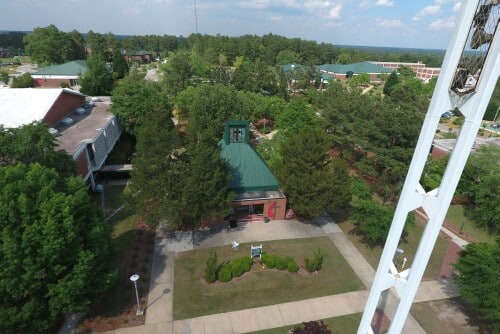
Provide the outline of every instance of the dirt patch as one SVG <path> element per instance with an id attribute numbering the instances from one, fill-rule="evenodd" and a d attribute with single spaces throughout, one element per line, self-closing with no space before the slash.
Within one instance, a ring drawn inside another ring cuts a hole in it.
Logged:
<path id="1" fill-rule="evenodd" d="M 147 301 L 153 256 L 154 252 L 154 231 L 150 230 L 144 224 L 139 224 L 134 231 L 135 235 L 132 243 L 129 247 L 125 247 L 118 256 L 117 262 L 120 272 L 120 276 L 115 287 L 106 294 L 101 302 L 91 308 L 86 319 L 77 327 L 77 333 L 103 332 L 124 327 L 131 327 L 143 325 L 145 321 L 145 315 L 137 315 L 137 301 L 134 286 L 130 280 L 130 276 L 137 273 L 140 277 L 137 283 L 137 291 L 139 296 L 141 308 L 144 309 L 147 304 Z"/>

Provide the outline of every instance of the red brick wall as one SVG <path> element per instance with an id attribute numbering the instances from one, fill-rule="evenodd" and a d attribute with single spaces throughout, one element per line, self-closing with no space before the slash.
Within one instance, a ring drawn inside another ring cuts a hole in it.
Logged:
<path id="1" fill-rule="evenodd" d="M 71 86 L 70 79 L 48 79 L 36 78 L 38 79 L 34 79 L 34 81 L 35 87 L 54 88 L 61 88 L 61 84 L 64 83 L 69 86 Z"/>
<path id="2" fill-rule="evenodd" d="M 264 200 L 248 201 L 234 202 L 234 205 L 237 206 L 255 205 L 264 204 L 263 213 L 263 217 L 268 217 L 268 211 L 271 211 L 276 214 L 273 220 L 281 220 L 285 219 L 286 205 L 286 198 L 282 199 L 268 199 Z M 272 206 L 273 202 L 275 204 L 274 209 Z"/>
<path id="3" fill-rule="evenodd" d="M 434 159 L 438 159 L 442 157 L 447 155 L 449 152 L 445 150 L 433 145 L 431 151 L 431 158 Z"/>
<path id="4" fill-rule="evenodd" d="M 85 152 L 85 150 L 82 150 L 79 156 L 75 159 L 76 167 L 76 174 L 84 178 L 88 173 L 89 172 L 87 158 Z"/>
<path id="5" fill-rule="evenodd" d="M 85 103 L 85 97 L 79 95 L 63 92 L 61 94 L 54 104 L 48 112 L 43 120 L 46 125 L 50 126 L 60 121 L 62 118 L 72 114 L 75 109 Z"/>

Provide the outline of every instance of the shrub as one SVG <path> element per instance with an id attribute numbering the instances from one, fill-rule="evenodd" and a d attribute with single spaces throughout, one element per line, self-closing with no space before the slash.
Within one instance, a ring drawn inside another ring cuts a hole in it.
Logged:
<path id="1" fill-rule="evenodd" d="M 295 261 L 296 260 L 291 259 L 287 261 L 287 270 L 290 272 L 295 273 L 299 270 L 299 266 L 298 265 Z"/>
<path id="2" fill-rule="evenodd" d="M 265 253 L 263 254 L 262 255 L 262 262 L 269 268 L 275 268 L 276 264 L 276 258 L 274 255 L 266 253 Z"/>
<path id="3" fill-rule="evenodd" d="M 287 264 L 286 260 L 278 256 L 276 256 L 276 268 L 279 270 L 285 270 L 287 268 Z"/>
<path id="4" fill-rule="evenodd" d="M 315 252 L 314 250 L 314 254 L 316 266 L 316 270 L 320 270 L 322 268 L 322 264 L 324 259 L 324 255 L 322 253 L 320 248 L 318 248 Z"/>
<path id="5" fill-rule="evenodd" d="M 299 328 L 294 328 L 292 331 L 293 334 L 330 334 L 332 333 L 323 322 L 324 321 L 317 322 L 319 321 L 309 321 L 311 322 L 307 322 L 303 323 L 304 327 L 303 328 L 297 327 Z"/>
<path id="6" fill-rule="evenodd" d="M 244 271 L 246 272 L 250 271 L 251 268 L 253 264 L 253 260 L 248 256 L 244 256 L 246 257 L 239 258 L 241 259 L 241 263 Z"/>
<path id="7" fill-rule="evenodd" d="M 304 258 L 305 268 L 308 272 L 314 272 L 319 270 L 322 268 L 322 264 L 324 257 L 324 256 L 321 252 L 321 248 L 318 248 L 314 253 L 314 259 Z"/>
<path id="8" fill-rule="evenodd" d="M 218 280 L 222 282 L 227 282 L 231 280 L 232 279 L 232 275 L 231 268 L 228 264 L 224 264 L 218 273 Z"/>
<path id="9" fill-rule="evenodd" d="M 211 251 L 207 260 L 205 270 L 205 279 L 210 283 L 215 282 L 217 278 L 217 255 L 216 251 Z"/>
<path id="10" fill-rule="evenodd" d="M 242 275 L 244 271 L 243 266 L 241 261 L 237 260 L 236 260 L 231 263 L 231 273 L 233 277 L 238 277 Z"/>

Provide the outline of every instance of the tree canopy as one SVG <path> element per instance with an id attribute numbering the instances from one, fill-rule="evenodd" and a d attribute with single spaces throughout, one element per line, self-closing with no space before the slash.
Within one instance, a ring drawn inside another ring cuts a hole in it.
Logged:
<path id="1" fill-rule="evenodd" d="M 316 128 L 309 127 L 300 130 L 296 133 L 289 136 L 279 149 L 283 160 L 277 169 L 277 174 L 288 200 L 290 206 L 297 215 L 306 219 L 315 218 L 324 213 L 332 213 L 344 209 L 349 203 L 351 198 L 350 185 L 346 164 L 336 160 L 332 161 L 328 154 L 329 141 L 326 135 Z"/>
<path id="2" fill-rule="evenodd" d="M 495 244 L 475 243 L 468 244 L 460 257 L 454 267 L 460 273 L 454 279 L 460 289 L 460 294 L 480 311 L 485 319 L 492 323 L 494 333 L 500 332 L 500 301 L 498 297 L 500 294 L 500 238 L 497 238 Z"/>
<path id="3" fill-rule="evenodd" d="M 65 152 L 61 150 L 56 150 L 57 143 L 55 137 L 49 133 L 45 125 L 38 123 L 32 123 L 18 128 L 6 129 L 0 128 L 0 166 L 14 166 L 20 163 L 26 164 L 39 163 L 46 167 L 55 169 L 61 176 L 70 176 L 74 174 L 75 165 L 73 159 Z"/>
<path id="4" fill-rule="evenodd" d="M 500 161 L 500 147 L 492 145 L 484 145 L 477 149 L 477 151 L 470 155 L 460 182 L 459 188 L 463 190 L 470 200 L 471 204 L 465 207 L 465 215 L 474 221 L 476 225 L 492 234 L 498 234 L 500 230 L 500 166 L 498 162 Z"/>
<path id="5" fill-rule="evenodd" d="M 0 332 L 45 332 L 63 315 L 82 310 L 91 303 L 97 301 L 116 279 L 116 272 L 110 266 L 112 254 L 109 225 L 104 222 L 102 214 L 98 212 L 91 201 L 81 178 L 77 177 L 60 177 L 56 171 L 36 163 L 28 165 L 20 163 L 15 166 L 0 167 L 0 292 L 2 296 L 0 300 Z"/>
<path id="6" fill-rule="evenodd" d="M 142 116 L 153 110 L 162 111 L 166 113 L 170 111 L 170 107 L 166 96 L 159 85 L 146 81 L 141 77 L 135 74 L 126 77 L 118 82 L 112 93 L 112 102 L 111 111 L 120 121 L 125 130 L 129 133 L 133 135 L 137 134 L 138 127 L 140 127 Z"/>
<path id="7" fill-rule="evenodd" d="M 112 75 L 106 64 L 105 60 L 99 55 L 93 55 L 88 57 L 86 62 L 88 69 L 82 77 L 80 81 L 81 83 L 81 87 L 80 91 L 85 94 L 97 96 L 102 95 L 109 95 L 113 88 L 113 84 Z"/>
<path id="8" fill-rule="evenodd" d="M 37 27 L 29 34 L 24 36 L 25 50 L 31 57 L 32 60 L 40 65 L 56 64 L 60 64 L 68 61 L 82 59 L 85 53 L 84 48 L 84 44 L 82 36 L 75 30 L 69 33 L 62 32 L 54 25 L 50 25 L 46 27 Z"/>
<path id="9" fill-rule="evenodd" d="M 173 124 L 168 114 L 157 110 L 153 110 L 144 116 L 137 137 L 137 155 L 133 158 L 132 185 L 133 201 L 141 214 L 146 218 L 149 224 L 154 226 L 163 220 L 169 228 L 193 228 L 197 226 L 204 220 L 223 217 L 229 213 L 232 206 L 233 193 L 229 190 L 230 172 L 228 167 L 220 156 L 220 150 L 214 137 L 202 129 L 199 137 L 194 135 L 195 140 L 188 144 L 182 142 L 177 129 Z"/>

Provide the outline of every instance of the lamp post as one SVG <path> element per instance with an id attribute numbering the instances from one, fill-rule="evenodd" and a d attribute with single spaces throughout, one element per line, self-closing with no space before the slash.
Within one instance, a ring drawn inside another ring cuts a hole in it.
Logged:
<path id="1" fill-rule="evenodd" d="M 143 315 L 143 311 L 141 310 L 140 305 L 138 293 L 137 286 L 137 280 L 138 280 L 140 276 L 137 274 L 133 274 L 135 275 L 130 276 L 130 280 L 134 283 L 136 297 L 137 303 L 137 308 L 136 315 Z"/>

